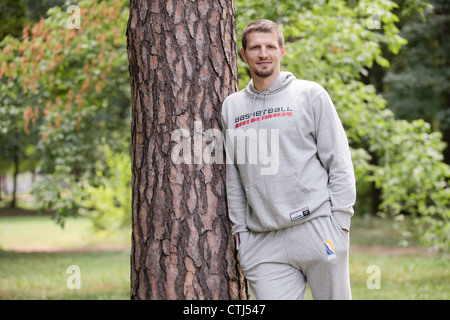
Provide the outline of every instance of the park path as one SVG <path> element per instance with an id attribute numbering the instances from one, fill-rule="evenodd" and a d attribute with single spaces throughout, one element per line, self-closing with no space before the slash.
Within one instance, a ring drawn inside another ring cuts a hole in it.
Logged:
<path id="1" fill-rule="evenodd" d="M 23 253 L 70 253 L 93 252 L 122 251 L 130 250 L 130 246 L 122 245 L 98 245 L 79 247 L 72 247 L 64 248 L 47 245 L 30 245 L 26 246 L 15 246 L 6 250 Z M 355 245 L 351 245 L 350 253 L 384 255 L 411 255 L 434 256 L 437 252 L 426 248 L 416 247 L 396 247 L 378 246 L 370 247 Z"/>
<path id="2" fill-rule="evenodd" d="M 16 246 L 8 248 L 5 250 L 21 253 L 71 253 L 94 252 L 105 252 L 112 251 L 110 252 L 125 251 L 129 251 L 131 246 L 119 245 L 99 245 L 80 247 L 72 247 L 64 248 L 46 245 L 30 245 L 28 246 Z"/>

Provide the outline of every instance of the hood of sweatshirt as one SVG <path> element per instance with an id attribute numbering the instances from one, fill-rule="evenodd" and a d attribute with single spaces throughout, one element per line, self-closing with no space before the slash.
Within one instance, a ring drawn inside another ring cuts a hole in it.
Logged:
<path id="1" fill-rule="evenodd" d="M 281 90 L 291 82 L 297 78 L 290 72 L 281 72 L 279 76 L 273 83 L 269 88 L 264 91 L 258 91 L 255 87 L 253 83 L 253 80 L 251 80 L 244 90 L 246 90 L 247 93 L 252 94 L 265 94 L 269 95 L 277 93 Z"/>
<path id="2" fill-rule="evenodd" d="M 263 110 L 267 104 L 267 100 L 269 96 L 277 94 L 281 91 L 296 78 L 291 72 L 281 72 L 277 79 L 273 83 L 269 88 L 261 92 L 256 89 L 253 83 L 253 78 L 249 83 L 244 90 L 245 93 L 251 95 L 253 98 L 251 109 L 251 113 L 253 114 L 255 110 L 255 106 L 256 98 L 260 95 L 264 95 L 264 99 Z"/>

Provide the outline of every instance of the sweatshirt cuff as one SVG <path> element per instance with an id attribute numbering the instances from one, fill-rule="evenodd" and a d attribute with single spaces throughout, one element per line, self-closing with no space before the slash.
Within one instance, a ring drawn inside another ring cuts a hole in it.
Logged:
<path id="1" fill-rule="evenodd" d="M 333 215 L 337 222 L 339 226 L 343 229 L 350 231 L 350 229 L 351 219 L 352 215 L 348 213 L 340 211 L 335 211 L 334 210 Z"/>

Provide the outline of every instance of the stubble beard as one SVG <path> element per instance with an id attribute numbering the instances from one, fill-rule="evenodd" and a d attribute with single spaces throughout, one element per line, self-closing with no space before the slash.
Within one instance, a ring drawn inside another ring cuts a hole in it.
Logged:
<path id="1" fill-rule="evenodd" d="M 258 71 L 259 70 L 255 70 L 255 75 L 261 78 L 265 78 L 269 77 L 273 75 L 275 69 L 273 67 L 273 69 Z"/>
<path id="2" fill-rule="evenodd" d="M 272 65 L 274 64 L 271 65 L 262 67 L 263 68 L 255 68 L 254 73 L 257 76 L 261 78 L 267 78 L 273 75 L 276 69 L 276 65 Z M 267 60 L 261 60 L 261 62 L 265 61 L 269 61 Z"/>

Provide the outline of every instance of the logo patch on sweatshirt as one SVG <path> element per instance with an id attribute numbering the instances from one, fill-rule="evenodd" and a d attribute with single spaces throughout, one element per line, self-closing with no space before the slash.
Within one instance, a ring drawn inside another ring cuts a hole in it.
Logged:
<path id="1" fill-rule="evenodd" d="M 325 240 L 324 243 L 325 248 L 328 260 L 332 260 L 332 259 L 336 258 L 336 253 L 332 244 L 331 240 Z"/>
<path id="2" fill-rule="evenodd" d="M 301 209 L 290 213 L 290 217 L 291 221 L 294 221 L 310 214 L 310 212 L 309 207 L 306 207 Z"/>

